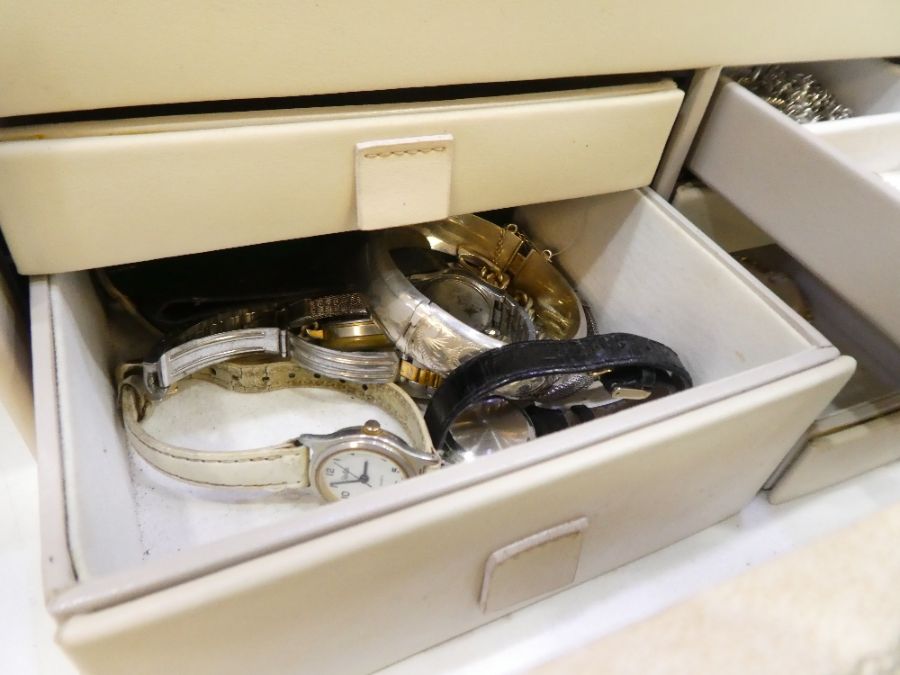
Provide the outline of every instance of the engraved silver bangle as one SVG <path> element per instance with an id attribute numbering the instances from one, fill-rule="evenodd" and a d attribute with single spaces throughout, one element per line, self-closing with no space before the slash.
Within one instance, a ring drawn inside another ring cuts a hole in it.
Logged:
<path id="1" fill-rule="evenodd" d="M 417 365 L 444 376 L 473 356 L 511 341 L 548 337 L 565 339 L 586 336 L 588 323 L 582 305 L 575 292 L 545 254 L 514 229 L 503 228 L 475 216 L 462 216 L 424 225 L 375 232 L 366 247 L 367 296 L 374 317 L 403 356 Z M 480 276 L 505 290 L 504 297 L 507 301 L 517 294 L 534 296 L 542 293 L 548 297 L 528 298 L 537 332 L 504 341 L 475 328 L 455 316 L 423 293 L 399 267 L 392 256 L 393 249 L 427 246 L 459 259 L 485 264 Z"/>

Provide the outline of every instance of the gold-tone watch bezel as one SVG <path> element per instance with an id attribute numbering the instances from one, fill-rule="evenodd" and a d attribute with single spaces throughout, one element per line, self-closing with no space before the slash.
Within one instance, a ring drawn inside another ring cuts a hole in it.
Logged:
<path id="1" fill-rule="evenodd" d="M 326 501 L 341 501 L 342 498 L 333 494 L 333 490 L 324 479 L 322 469 L 326 462 L 334 456 L 355 451 L 366 451 L 386 457 L 400 468 L 404 481 L 416 475 L 415 469 L 410 463 L 401 450 L 395 447 L 392 441 L 380 435 L 371 435 L 364 433 L 362 426 L 359 432 L 348 436 L 346 440 L 338 439 L 324 449 L 315 453 L 310 466 L 311 483 L 315 486 L 317 493 Z"/>
<path id="2" fill-rule="evenodd" d="M 341 351 L 370 351 L 392 349 L 393 345 L 379 325 L 370 317 L 363 318 L 317 322 L 300 328 L 302 335 L 312 340 L 321 346 Z"/>

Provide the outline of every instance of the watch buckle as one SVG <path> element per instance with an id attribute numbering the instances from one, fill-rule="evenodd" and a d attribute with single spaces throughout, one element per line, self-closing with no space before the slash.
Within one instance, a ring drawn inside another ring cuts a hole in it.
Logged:
<path id="1" fill-rule="evenodd" d="M 637 388 L 614 385 L 612 388 L 610 393 L 613 398 L 623 400 L 630 400 L 637 401 L 644 400 L 650 397 L 652 393 L 651 391 Z"/>
<path id="2" fill-rule="evenodd" d="M 135 400 L 135 404 L 138 420 L 141 421 L 144 417 L 149 403 L 145 394 L 146 390 L 142 372 L 143 368 L 142 364 L 127 363 L 121 366 L 117 370 L 117 378 L 118 382 L 117 391 L 117 405 L 121 406 L 125 388 L 127 388 L 131 390 Z"/>
<path id="3" fill-rule="evenodd" d="M 652 382 L 646 381 L 649 374 L 646 369 L 641 369 L 642 376 L 637 381 L 648 386 L 645 387 L 637 386 L 629 386 L 625 384 L 613 382 L 609 383 L 603 381 L 602 376 L 612 373 L 614 369 L 608 369 L 594 374 L 600 381 L 607 390 L 612 398 L 617 400 L 636 401 L 641 401 L 649 398 L 653 395 Z M 629 384 L 636 381 L 634 379 L 630 379 Z"/>
<path id="4" fill-rule="evenodd" d="M 304 326 L 301 330 L 301 332 L 304 336 L 317 341 L 321 341 L 325 339 L 325 330 L 317 325 L 319 323 L 315 323 L 310 326 Z"/>

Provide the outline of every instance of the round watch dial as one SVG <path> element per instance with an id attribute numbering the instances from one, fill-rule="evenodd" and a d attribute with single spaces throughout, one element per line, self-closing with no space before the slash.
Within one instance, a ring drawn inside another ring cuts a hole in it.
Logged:
<path id="1" fill-rule="evenodd" d="M 483 332 L 491 327 L 493 315 L 493 304 L 491 300 L 480 286 L 481 282 L 466 278 L 460 275 L 446 275 L 430 280 L 426 283 L 422 284 L 420 289 L 424 295 L 436 303 L 451 315 L 475 329 Z"/>
<path id="2" fill-rule="evenodd" d="M 345 499 L 404 480 L 407 476 L 402 466 L 386 455 L 374 451 L 362 449 L 352 449 L 335 453 L 323 460 L 317 468 L 317 484 L 323 497 L 331 501 Z"/>
<path id="3" fill-rule="evenodd" d="M 449 429 L 449 448 L 443 455 L 448 463 L 460 463 L 472 460 L 536 438 L 535 429 L 528 417 L 518 406 L 501 397 L 489 397 L 466 408 L 456 419 Z"/>

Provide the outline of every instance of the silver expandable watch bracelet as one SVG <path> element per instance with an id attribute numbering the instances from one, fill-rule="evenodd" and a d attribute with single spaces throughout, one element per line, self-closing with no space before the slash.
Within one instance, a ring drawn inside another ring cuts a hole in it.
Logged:
<path id="1" fill-rule="evenodd" d="M 207 367 L 239 357 L 254 355 L 269 355 L 290 359 L 299 365 L 322 376 L 354 382 L 371 384 L 396 382 L 405 375 L 416 375 L 403 366 L 395 351 L 343 351 L 317 345 L 303 334 L 302 327 L 313 322 L 334 317 L 361 317 L 367 315 L 362 297 L 356 292 L 298 301 L 285 307 L 250 309 L 221 315 L 200 323 L 161 345 L 153 356 L 143 363 L 143 380 L 147 395 L 153 399 L 161 399 L 173 383 Z"/>

